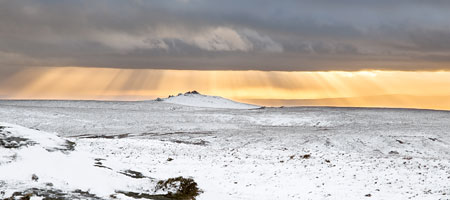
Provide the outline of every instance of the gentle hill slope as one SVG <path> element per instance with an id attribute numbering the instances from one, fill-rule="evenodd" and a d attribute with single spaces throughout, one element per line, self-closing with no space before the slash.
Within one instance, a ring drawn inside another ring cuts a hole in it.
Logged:
<path id="1" fill-rule="evenodd" d="M 199 94 L 196 90 L 191 92 L 187 92 L 183 94 L 180 93 L 176 96 L 170 96 L 167 98 L 162 99 L 158 98 L 157 100 L 175 104 L 198 107 L 215 108 L 238 109 L 251 109 L 260 108 L 260 106 L 242 103 L 230 100 L 222 97 L 216 96 L 211 96 Z"/>

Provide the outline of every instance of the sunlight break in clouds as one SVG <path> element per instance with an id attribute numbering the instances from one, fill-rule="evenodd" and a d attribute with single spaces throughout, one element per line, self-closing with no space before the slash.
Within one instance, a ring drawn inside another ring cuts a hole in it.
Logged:
<path id="1" fill-rule="evenodd" d="M 202 93 L 267 105 L 299 105 L 372 106 L 431 108 L 450 109 L 450 105 L 444 101 L 450 96 L 450 72 L 412 72 L 390 71 L 369 71 L 347 72 L 342 71 L 320 72 L 273 72 L 251 71 L 214 71 L 123 69 L 64 67 L 50 67 L 46 68 L 30 68 L 16 73 L 0 82 L 0 94 L 9 98 L 55 99 L 101 99 L 136 100 L 153 99 L 157 97 L 163 97 L 194 89 Z M 294 100 L 309 100 L 305 101 L 291 102 Z"/>

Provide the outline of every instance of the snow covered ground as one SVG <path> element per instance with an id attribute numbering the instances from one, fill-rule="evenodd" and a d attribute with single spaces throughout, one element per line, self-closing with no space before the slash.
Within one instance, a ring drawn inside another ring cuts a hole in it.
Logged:
<path id="1" fill-rule="evenodd" d="M 195 91 L 191 92 L 187 92 L 183 94 L 181 93 L 176 96 L 171 96 L 167 98 L 161 100 L 165 102 L 170 103 L 189 106 L 200 107 L 217 108 L 240 109 L 253 109 L 261 107 L 258 106 L 237 102 L 217 96 L 209 96 L 200 94 Z"/>
<path id="2" fill-rule="evenodd" d="M 226 109 L 215 106 L 198 107 L 182 105 L 165 101 L 124 102 L 82 101 L 0 101 L 0 133 L 0 140 L 4 141 L 0 147 L 0 192 L 0 198 L 9 197 L 15 192 L 35 190 L 66 194 L 65 198 L 96 199 L 131 199 L 139 197 L 128 194 L 141 193 L 152 195 L 165 195 L 168 191 L 156 190 L 158 181 L 180 176 L 193 179 L 203 192 L 196 199 L 450 199 L 450 112 L 425 110 L 305 107 L 294 108 Z M 165 196 L 145 196 L 149 198 L 161 198 Z"/>

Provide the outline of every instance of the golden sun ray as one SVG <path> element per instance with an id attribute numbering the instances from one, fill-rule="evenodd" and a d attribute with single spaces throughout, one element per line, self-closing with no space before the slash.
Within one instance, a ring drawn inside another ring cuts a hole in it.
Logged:
<path id="1" fill-rule="evenodd" d="M 443 71 L 433 72 L 422 71 L 416 72 L 390 71 L 367 71 L 347 72 L 339 71 L 317 72 L 288 72 L 254 71 L 208 71 L 176 70 L 122 69 L 76 67 L 36 67 L 23 70 L 0 82 L 0 95 L 7 94 L 7 98 L 20 99 L 28 98 L 37 99 L 83 99 L 140 100 L 166 96 L 190 90 L 197 90 L 205 94 L 221 96 L 242 101 L 267 105 L 308 105 L 393 107 L 450 109 L 450 72 Z"/>

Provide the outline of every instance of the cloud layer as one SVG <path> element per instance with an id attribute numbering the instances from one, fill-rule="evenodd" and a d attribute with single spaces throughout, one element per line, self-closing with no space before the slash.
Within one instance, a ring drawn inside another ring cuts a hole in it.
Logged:
<path id="1" fill-rule="evenodd" d="M 392 1 L 388 0 L 350 0 L 336 1 L 288 0 L 284 1 L 268 0 L 117 0 L 24 0 L 18 1 L 0 0 L 0 69 L 4 74 L 17 68 L 35 66 L 80 66 L 126 68 L 233 70 L 288 70 L 301 71 L 383 69 L 404 70 L 450 70 L 450 2 L 442 0 L 431 1 L 409 0 Z"/>

